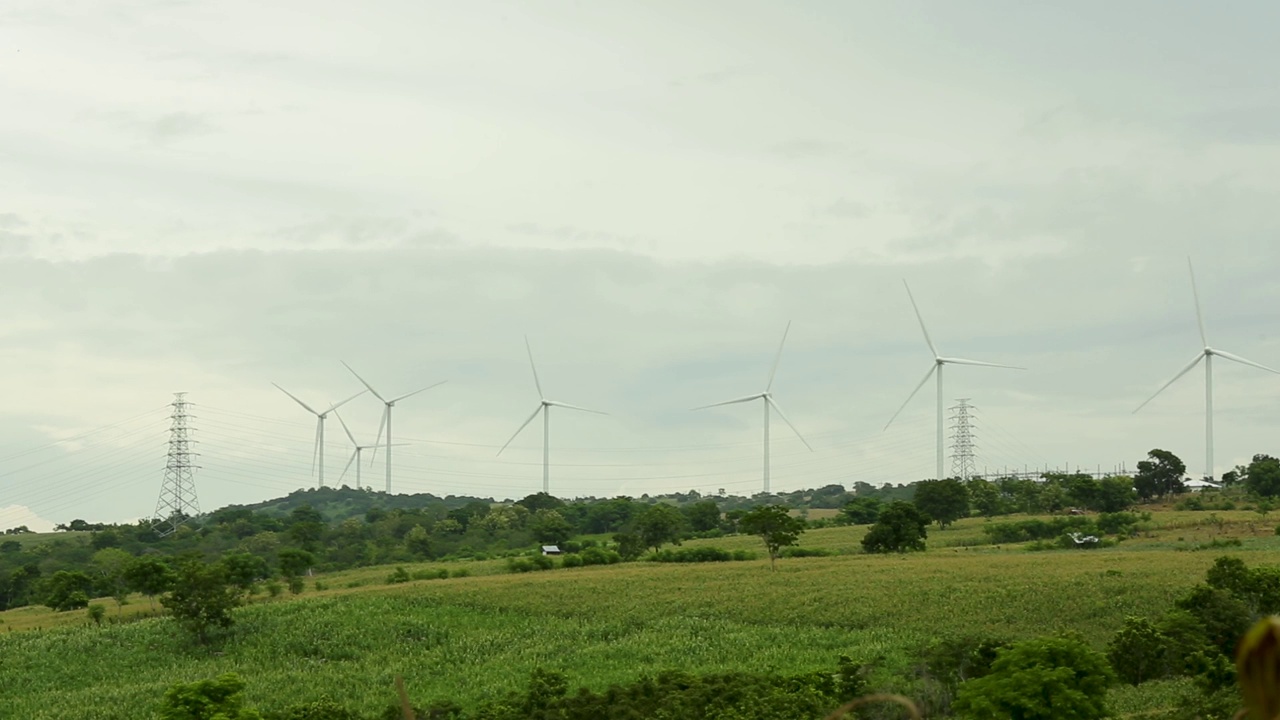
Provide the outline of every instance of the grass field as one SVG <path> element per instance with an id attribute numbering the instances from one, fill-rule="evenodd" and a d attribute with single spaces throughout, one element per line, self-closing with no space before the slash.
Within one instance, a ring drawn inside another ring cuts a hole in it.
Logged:
<path id="1" fill-rule="evenodd" d="M 1253 564 L 1280 564 L 1280 538 L 1253 513 L 1184 513 L 1161 513 L 1145 535 L 1114 547 L 1088 551 L 1029 552 L 1017 546 L 980 546 L 982 519 L 969 519 L 946 531 L 930 531 L 930 552 L 902 556 L 842 555 L 781 560 L 775 573 L 765 561 L 685 565 L 637 563 L 510 575 L 498 560 L 467 564 L 471 577 L 386 585 L 387 567 L 336 573 L 322 578 L 328 589 L 253 603 L 239 611 L 234 634 L 217 653 L 194 649 L 165 618 L 89 627 L 84 612 L 55 614 L 41 608 L 0 612 L 0 684 L 5 696 L 0 718 L 78 718 L 85 707 L 102 719 L 147 717 L 168 685 L 236 670 L 248 680 L 248 700 L 267 710 L 328 695 L 365 713 L 391 703 L 393 676 L 402 673 L 416 703 L 443 696 L 469 705 L 520 687 L 534 666 L 563 670 L 574 684 L 600 688 L 668 668 L 702 672 L 740 669 L 786 673 L 832 668 L 839 654 L 901 670 L 928 639 L 955 632 L 1021 638 L 1074 629 L 1100 649 L 1128 615 L 1157 615 L 1204 575 L 1216 556 L 1231 553 Z M 852 554 L 866 528 L 833 528 L 807 532 L 801 545 Z M 1115 706 L 1135 712 L 1159 703 L 1167 684 L 1116 690 Z M 758 550 L 755 538 L 733 537 L 695 543 Z M 1241 537 L 1244 546 L 1191 552 L 1196 544 Z M 123 609 L 128 614 L 148 611 L 147 599 L 138 597 Z"/>

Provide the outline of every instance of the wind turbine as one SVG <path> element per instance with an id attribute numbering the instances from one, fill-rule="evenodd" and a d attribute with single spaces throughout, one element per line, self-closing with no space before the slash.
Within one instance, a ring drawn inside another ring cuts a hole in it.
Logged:
<path id="1" fill-rule="evenodd" d="M 549 413 L 551 407 L 559 407 L 603 415 L 608 415 L 608 413 L 547 399 L 542 390 L 527 335 L 525 339 L 526 347 L 532 370 L 536 388 L 540 399 L 539 404 L 535 410 L 500 449 L 496 455 L 500 455 L 531 422 L 541 413 L 543 417 L 544 432 L 543 473 L 543 493 L 549 493 Z"/>
<path id="2" fill-rule="evenodd" d="M 1279 371 L 1225 351 L 1213 348 L 1208 345 L 1193 267 L 1189 256 L 1188 257 L 1188 265 L 1196 311 L 1196 316 L 1203 347 L 1194 360 L 1133 411 L 1135 414 L 1171 385 L 1190 371 L 1203 360 L 1205 364 L 1205 394 L 1206 478 L 1212 480 L 1214 476 L 1213 433 L 1213 405 L 1212 360 L 1215 356 L 1280 375 Z"/>
<path id="3" fill-rule="evenodd" d="M 945 365 L 966 365 L 1024 370 L 1020 367 L 982 361 L 940 356 L 932 341 L 908 284 L 904 278 L 903 282 L 927 344 L 935 359 L 928 372 L 885 426 L 886 430 L 932 376 L 936 373 L 937 398 L 936 423 L 936 479 L 944 479 L 944 408 L 943 369 Z"/>
<path id="4" fill-rule="evenodd" d="M 348 364 L 342 361 L 343 365 L 376 397 L 384 403 L 384 410 L 380 424 L 374 454 L 376 459 L 376 445 L 381 439 L 384 426 L 386 431 L 385 456 L 386 471 L 385 484 L 385 490 L 388 496 L 391 492 L 391 474 L 392 470 L 391 457 L 391 419 L 392 409 L 397 402 L 445 383 L 446 381 L 441 381 L 433 384 L 393 398 L 389 400 L 383 397 Z"/>
<path id="5" fill-rule="evenodd" d="M 812 452 L 812 448 L 787 417 L 772 396 L 771 389 L 790 325 L 790 320 L 786 326 L 768 378 L 765 390 L 751 395 L 699 407 L 692 410 L 699 410 L 721 406 L 762 400 L 764 424 L 763 447 L 763 492 L 770 493 L 770 440 L 769 429 L 771 410 L 776 411 L 781 419 L 789 426 L 805 446 Z"/>
<path id="6" fill-rule="evenodd" d="M 352 455 L 339 478 L 339 483 L 353 464 L 356 466 L 356 473 L 357 487 L 363 487 L 361 483 L 360 458 L 362 451 L 368 449 L 375 449 L 380 446 L 376 443 L 371 445 L 360 445 L 339 414 L 335 410 L 334 414 L 338 419 L 346 434 L 353 444 L 354 450 Z M 394 443 L 393 446 L 404 446 L 409 445 L 409 443 Z"/>
<path id="7" fill-rule="evenodd" d="M 318 482 L 320 487 L 324 487 L 324 422 L 328 414 L 335 411 L 339 407 L 364 393 L 364 390 L 342 401 L 331 406 L 323 412 L 318 412 L 282 387 L 273 382 L 272 384 L 287 395 L 305 409 L 317 417 L 317 425 L 315 446 L 313 452 L 313 472 L 316 468 L 318 456 Z"/>

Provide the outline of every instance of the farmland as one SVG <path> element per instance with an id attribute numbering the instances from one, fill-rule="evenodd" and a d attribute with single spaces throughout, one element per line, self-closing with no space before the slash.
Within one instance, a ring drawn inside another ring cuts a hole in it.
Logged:
<path id="1" fill-rule="evenodd" d="M 840 654 L 884 669 L 885 677 L 910 666 L 914 653 L 932 637 L 975 635 L 1020 639 L 1073 629 L 1099 650 L 1129 615 L 1158 615 L 1198 580 L 1222 551 L 1193 549 L 1226 538 L 1241 539 L 1230 551 L 1251 565 L 1280 563 L 1280 540 L 1255 512 L 1158 512 L 1142 536 L 1109 548 L 1087 551 L 1027 552 L 1023 547 L 981 545 L 983 520 L 972 517 L 931 535 L 929 552 L 904 555 L 853 555 L 865 528 L 845 527 L 810 530 L 801 546 L 848 553 L 825 557 L 783 559 L 773 573 L 766 561 L 674 565 L 643 562 L 508 575 L 499 561 L 411 565 L 409 571 L 467 566 L 471 576 L 386 585 L 386 566 L 325 575 L 322 587 L 295 598 L 258 599 L 238 611 L 236 628 L 218 651 L 195 650 L 168 620 L 157 618 L 89 626 L 83 614 L 24 609 L 0 613 L 0 679 L 10 717 L 63 719 L 91 706 L 99 718 L 134 718 L 154 707 L 168 685 L 235 671 L 247 680 L 246 698 L 255 706 L 272 710 L 327 695 L 364 714 L 380 710 L 393 700 L 392 678 L 402 674 L 416 703 L 444 697 L 468 707 L 521 687 L 534 667 L 563 671 L 574 685 L 598 689 L 664 669 L 790 673 L 829 669 Z M 1113 690 L 1114 706 L 1137 710 L 1160 702 L 1159 685 Z M 685 543 L 756 550 L 757 539 L 739 536 Z M 137 595 L 117 614 L 126 619 L 148 611 L 148 600 Z"/>

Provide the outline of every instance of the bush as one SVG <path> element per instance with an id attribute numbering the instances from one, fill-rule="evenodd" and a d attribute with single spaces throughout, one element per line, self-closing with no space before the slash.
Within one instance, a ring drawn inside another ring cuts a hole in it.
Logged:
<path id="1" fill-rule="evenodd" d="M 408 571 L 404 567 L 398 566 L 387 577 L 386 582 L 389 584 L 398 584 L 407 582 L 411 580 L 411 577 Z"/>
<path id="2" fill-rule="evenodd" d="M 815 557 L 823 557 L 835 555 L 833 551 L 821 548 L 785 547 L 781 552 L 781 557 L 786 558 Z"/>
<path id="3" fill-rule="evenodd" d="M 698 547 L 694 548 L 667 549 L 649 554 L 645 559 L 651 562 L 678 563 L 719 562 L 754 559 L 754 554 L 743 551 L 732 552 L 714 547 Z"/>
<path id="4" fill-rule="evenodd" d="M 1018 543 L 1036 540 L 1055 540 L 1070 532 L 1077 532 L 1085 534 L 1094 534 L 1099 531 L 1093 519 L 1082 516 L 1066 516 L 1049 520 L 1035 519 L 1013 522 L 991 523 L 984 525 L 983 531 L 993 543 Z M 1113 515 L 1132 515 L 1128 513 L 1117 513 Z M 1138 519 L 1133 515 L 1135 524 Z"/>
<path id="5" fill-rule="evenodd" d="M 89 605 L 87 609 L 87 614 L 90 620 L 96 625 L 101 625 L 103 619 L 105 615 L 106 610 L 105 606 L 98 604 Z"/>
<path id="6" fill-rule="evenodd" d="M 301 594 L 305 588 L 305 582 L 301 577 L 295 576 L 287 578 L 287 586 L 290 593 L 296 595 Z"/>
<path id="7" fill-rule="evenodd" d="M 1136 533 L 1139 518 L 1136 514 L 1127 512 L 1117 512 L 1113 513 L 1102 513 L 1097 516 L 1096 523 L 1099 530 L 1103 533 L 1115 535 L 1132 535 Z"/>
<path id="8" fill-rule="evenodd" d="M 1011 717 L 1026 720 L 1099 720 L 1107 716 L 1104 701 L 1108 686 L 1114 681 L 1114 676 L 1104 657 L 1074 637 L 1055 637 L 1029 640 L 999 651 L 988 675 L 960 684 L 955 706 L 961 715 L 976 720 L 1003 720 Z"/>
<path id="9" fill-rule="evenodd" d="M 461 567 L 459 568 L 455 568 L 451 573 L 451 577 L 456 578 L 462 578 L 469 577 L 471 574 L 468 568 Z"/>
<path id="10" fill-rule="evenodd" d="M 923 551 L 927 537 L 927 526 L 931 521 L 928 515 L 924 514 L 912 502 L 896 501 L 879 513 L 877 521 L 861 542 L 865 552 L 876 553 Z"/>
<path id="11" fill-rule="evenodd" d="M 622 561 L 623 557 L 618 551 L 596 546 L 587 548 L 580 554 L 584 565 L 598 565 L 615 564 Z"/>
<path id="12" fill-rule="evenodd" d="M 561 557 L 561 564 L 563 568 L 574 568 L 583 566 L 584 562 L 581 556 L 576 554 L 567 554 Z"/>
<path id="13" fill-rule="evenodd" d="M 1146 618 L 1129 617 L 1121 630 L 1117 632 L 1108 645 L 1107 652 L 1108 661 L 1120 680 L 1135 685 L 1168 675 L 1170 668 L 1169 638 L 1162 633 L 1156 625 Z"/>
<path id="14" fill-rule="evenodd" d="M 241 693 L 246 683 L 235 673 L 226 673 L 213 680 L 204 680 L 191 683 L 177 683 L 166 691 L 159 715 L 162 720 L 261 720 L 262 715 L 251 709 L 243 707 Z"/>
<path id="15" fill-rule="evenodd" d="M 551 557 L 538 554 L 524 557 L 509 558 L 507 562 L 507 567 L 510 573 L 523 573 L 544 570 L 554 569 L 555 563 Z"/>

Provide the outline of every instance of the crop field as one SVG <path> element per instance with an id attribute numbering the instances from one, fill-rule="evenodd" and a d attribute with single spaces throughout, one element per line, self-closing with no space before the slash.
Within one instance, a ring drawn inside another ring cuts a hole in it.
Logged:
<path id="1" fill-rule="evenodd" d="M 534 667 L 564 671 L 573 684 L 598 689 L 666 669 L 706 672 L 737 670 L 790 673 L 833 668 L 839 654 L 900 671 L 927 640 L 945 635 L 974 634 L 1016 639 L 1074 629 L 1100 649 L 1128 615 L 1157 615 L 1196 582 L 1219 554 L 1236 554 L 1250 564 L 1280 564 L 1280 537 L 1253 512 L 1160 513 L 1143 535 L 1114 547 L 1087 551 L 1027 552 L 1023 547 L 981 545 L 983 520 L 968 519 L 945 531 L 930 531 L 930 552 L 890 556 L 854 554 L 865 527 L 810 530 L 801 544 L 846 554 L 780 560 L 774 573 L 766 560 L 696 564 L 631 563 L 507 575 L 501 561 L 412 565 L 407 570 L 468 567 L 472 576 L 387 585 L 385 566 L 323 576 L 324 590 L 255 601 L 239 611 L 231 637 L 215 652 L 194 649 L 170 621 L 158 618 L 89 626 L 83 612 L 63 613 L 29 609 L 0 613 L 0 685 L 5 694 L 0 716 L 29 719 L 78 717 L 91 706 L 97 719 L 145 718 L 170 684 L 236 671 L 248 681 L 247 700 L 265 710 L 329 696 L 363 713 L 380 709 L 394 701 L 393 678 L 402 674 L 415 703 L 445 697 L 469 705 L 520 688 Z M 1167 684 L 1115 690 L 1115 708 L 1148 709 Z M 759 551 L 755 538 L 733 537 L 687 543 Z M 1240 547 L 1193 549 L 1225 538 L 1240 538 Z M 148 600 L 134 596 L 124 613 L 147 613 Z"/>

